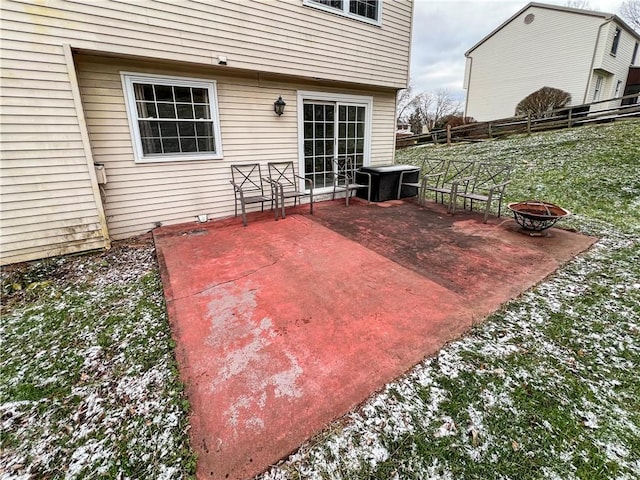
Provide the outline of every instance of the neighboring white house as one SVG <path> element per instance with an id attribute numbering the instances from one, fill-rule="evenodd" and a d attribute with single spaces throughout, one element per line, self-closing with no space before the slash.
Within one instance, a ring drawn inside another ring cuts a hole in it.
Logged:
<path id="1" fill-rule="evenodd" d="M 396 91 L 407 86 L 413 7 L 411 0 L 215 0 L 69 1 L 1 0 L 2 118 L 0 253 L 3 264 L 110 246 L 110 241 L 148 232 L 157 225 L 192 221 L 201 213 L 217 218 L 233 215 L 235 202 L 230 181 L 230 164 L 294 160 L 302 174 L 315 181 L 316 193 L 329 186 L 333 155 L 348 152 L 365 164 L 385 164 L 394 160 Z M 280 97 L 287 103 L 282 117 L 274 114 L 274 102 Z"/>
<path id="2" fill-rule="evenodd" d="M 531 2 L 466 52 L 464 87 L 467 91 L 466 98 L 465 115 L 480 121 L 485 121 L 513 116 L 517 105 L 524 97 L 545 86 L 558 88 L 570 93 L 572 97 L 571 105 L 575 105 L 622 96 L 630 66 L 640 62 L 638 47 L 640 36 L 616 15 L 611 14 Z"/>

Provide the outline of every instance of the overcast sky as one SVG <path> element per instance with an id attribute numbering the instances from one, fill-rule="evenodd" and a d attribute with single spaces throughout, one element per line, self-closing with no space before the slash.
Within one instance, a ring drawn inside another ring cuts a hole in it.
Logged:
<path id="1" fill-rule="evenodd" d="M 411 77 L 414 94 L 422 92 L 433 92 L 439 89 L 445 89 L 457 99 L 463 100 L 466 91 L 462 88 L 465 64 L 464 53 L 497 27 L 530 2 L 523 0 L 415 0 L 414 13 L 413 36 L 411 55 Z M 592 10 L 618 14 L 622 0 L 589 0 Z M 540 3 L 554 4 L 566 6 L 568 0 L 540 0 Z"/>

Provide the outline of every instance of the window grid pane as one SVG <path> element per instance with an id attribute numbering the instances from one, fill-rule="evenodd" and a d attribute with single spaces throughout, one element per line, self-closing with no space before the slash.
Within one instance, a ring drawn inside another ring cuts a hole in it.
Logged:
<path id="1" fill-rule="evenodd" d="M 143 154 L 148 155 L 155 155 L 185 153 L 216 153 L 216 147 L 211 116 L 209 92 L 206 88 L 135 83 L 133 87 Z"/>
<path id="2" fill-rule="evenodd" d="M 378 0 L 350 0 L 349 11 L 353 14 L 374 20 L 378 19 Z"/>

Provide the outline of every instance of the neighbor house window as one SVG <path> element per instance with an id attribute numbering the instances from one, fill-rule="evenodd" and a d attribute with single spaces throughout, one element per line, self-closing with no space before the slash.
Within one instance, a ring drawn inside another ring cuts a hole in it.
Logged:
<path id="1" fill-rule="evenodd" d="M 619 96 L 621 88 L 622 82 L 623 81 L 618 80 L 616 84 L 615 92 L 614 94 L 614 98 L 616 98 Z"/>
<path id="2" fill-rule="evenodd" d="M 603 84 L 604 78 L 600 75 L 596 75 L 595 80 L 595 86 L 593 100 L 594 102 L 600 100 Z"/>
<path id="3" fill-rule="evenodd" d="M 215 81 L 184 78 L 128 74 L 122 74 L 136 162 L 150 162 L 215 159 L 222 158 L 217 104 L 216 85 Z"/>
<path id="4" fill-rule="evenodd" d="M 638 50 L 638 46 L 639 46 L 638 42 L 636 42 L 634 48 L 631 61 L 631 65 L 634 65 L 636 61 Z"/>
<path id="5" fill-rule="evenodd" d="M 612 45 L 611 52 L 612 55 L 616 55 L 618 48 L 619 43 L 621 34 L 621 30 L 618 28 L 616 28 L 614 36 Z"/>
<path id="6" fill-rule="evenodd" d="M 304 4 L 357 19 L 371 23 L 380 24 L 381 16 L 381 0 L 304 0 Z"/>

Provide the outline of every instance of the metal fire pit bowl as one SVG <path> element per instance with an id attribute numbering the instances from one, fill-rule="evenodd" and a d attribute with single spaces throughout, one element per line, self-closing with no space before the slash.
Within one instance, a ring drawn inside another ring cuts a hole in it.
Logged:
<path id="1" fill-rule="evenodd" d="M 526 201 L 508 204 L 508 208 L 513 212 L 515 220 L 523 229 L 532 232 L 541 232 L 553 226 L 559 219 L 572 215 L 569 211 L 553 204 L 537 200 Z"/>

